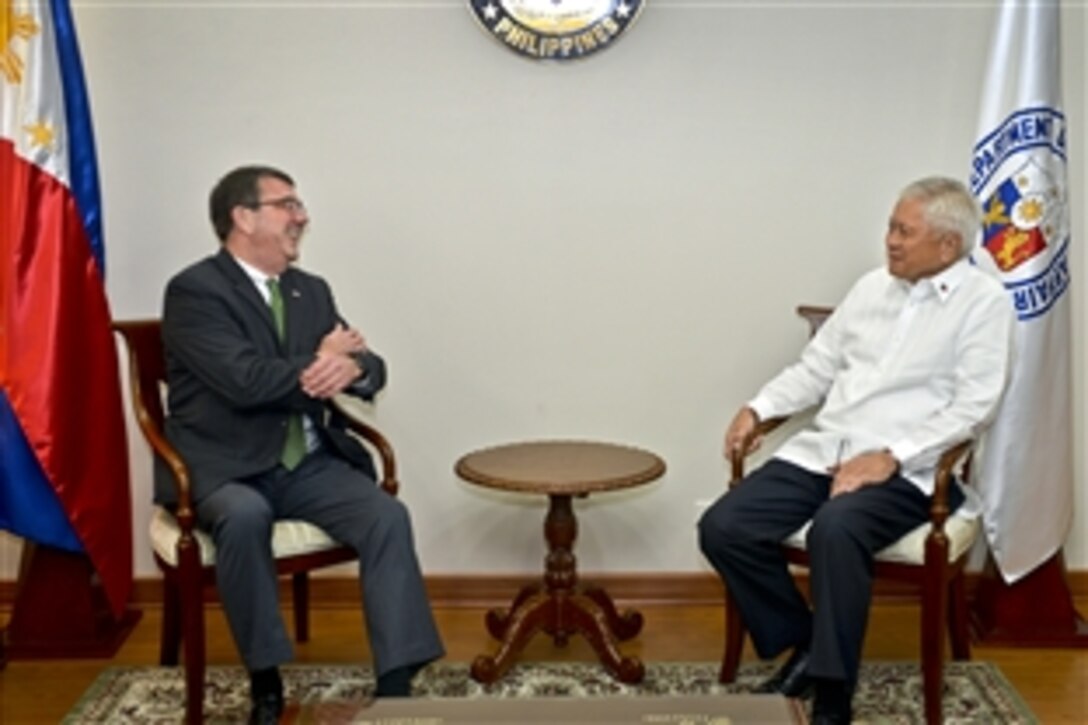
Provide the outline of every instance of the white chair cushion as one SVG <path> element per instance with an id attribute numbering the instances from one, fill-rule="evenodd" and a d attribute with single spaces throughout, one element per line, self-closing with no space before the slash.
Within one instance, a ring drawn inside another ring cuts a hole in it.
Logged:
<path id="1" fill-rule="evenodd" d="M 332 539 L 321 529 L 309 523 L 296 520 L 282 520 L 276 522 L 273 529 L 272 549 L 275 558 L 312 553 L 338 547 L 338 543 Z M 155 506 L 150 524 L 150 536 L 152 547 L 158 557 L 172 567 L 177 567 L 177 555 L 176 546 L 181 533 L 175 517 L 163 507 Z M 215 562 L 215 547 L 210 536 L 203 531 L 197 530 L 195 535 L 200 551 L 202 566 L 212 566 Z"/>
<path id="2" fill-rule="evenodd" d="M 920 525 L 887 547 L 878 552 L 875 558 L 879 561 L 920 565 L 924 563 L 925 553 L 925 540 L 932 526 L 928 522 Z M 945 532 L 949 540 L 949 562 L 955 561 L 972 547 L 979 533 L 980 525 L 978 516 L 952 515 L 945 522 Z M 789 547 L 806 550 L 805 537 L 811 524 L 811 520 L 784 540 Z"/>

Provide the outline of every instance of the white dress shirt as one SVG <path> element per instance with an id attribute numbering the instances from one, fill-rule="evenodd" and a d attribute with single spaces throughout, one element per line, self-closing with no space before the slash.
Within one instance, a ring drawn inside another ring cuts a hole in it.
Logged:
<path id="1" fill-rule="evenodd" d="M 928 495 L 933 491 L 936 462 L 947 447 L 980 434 L 995 413 L 1008 377 L 1014 316 L 1002 284 L 962 259 L 935 275 L 912 284 L 892 276 L 884 267 L 867 273 L 854 286 L 802 352 L 801 358 L 765 385 L 748 405 L 763 419 L 796 413 L 823 402 L 809 427 L 787 440 L 774 456 L 815 472 L 825 473 L 838 462 L 866 452 L 888 449 L 901 464 L 901 474 Z M 977 508 L 973 495 L 965 512 Z"/>

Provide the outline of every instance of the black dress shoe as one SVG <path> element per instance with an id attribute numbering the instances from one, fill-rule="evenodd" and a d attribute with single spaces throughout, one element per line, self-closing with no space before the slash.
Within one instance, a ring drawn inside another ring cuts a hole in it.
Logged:
<path id="1" fill-rule="evenodd" d="M 851 716 L 840 717 L 824 713 L 819 714 L 814 714 L 812 718 L 809 722 L 809 725 L 850 725 L 851 721 Z"/>
<path id="2" fill-rule="evenodd" d="M 248 721 L 249 725 L 277 725 L 284 709 L 284 700 L 282 694 L 276 693 L 266 693 L 254 697 Z"/>
<path id="3" fill-rule="evenodd" d="M 816 679 L 814 683 L 815 696 L 813 706 L 811 725 L 849 725 L 852 720 L 852 705 L 853 687 L 844 681 L 840 680 Z"/>
<path id="4" fill-rule="evenodd" d="M 806 672 L 809 660 L 809 653 L 806 649 L 797 648 L 786 662 L 774 675 L 758 685 L 754 691 L 758 693 L 777 693 L 790 698 L 802 698 L 808 696 L 811 692 L 813 682 Z"/>

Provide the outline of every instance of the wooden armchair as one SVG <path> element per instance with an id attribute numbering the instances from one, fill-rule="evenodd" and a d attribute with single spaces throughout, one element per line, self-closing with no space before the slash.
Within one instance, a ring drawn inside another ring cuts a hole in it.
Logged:
<path id="1" fill-rule="evenodd" d="M 945 451 L 939 459 L 929 520 L 876 554 L 874 578 L 904 582 L 921 595 L 921 651 L 925 716 L 929 724 L 941 723 L 942 674 L 944 646 L 943 624 L 947 621 L 953 659 L 970 660 L 970 654 L 964 579 L 964 570 L 968 555 L 980 531 L 979 519 L 949 515 L 948 492 L 954 483 L 956 470 L 962 470 L 961 480 L 967 480 L 974 441 L 965 441 Z M 725 595 L 726 640 L 719 680 L 724 683 L 734 682 L 742 651 L 746 629 L 734 600 L 727 589 Z M 753 441 L 779 427 L 788 418 L 777 418 L 761 422 L 742 449 L 731 456 L 732 475 L 729 487 L 737 486 L 745 477 L 745 461 Z M 809 562 L 805 546 L 807 523 L 782 542 L 788 562 L 806 568 Z M 796 311 L 810 323 L 813 335 L 831 312 L 831 308 L 802 306 Z"/>
<path id="2" fill-rule="evenodd" d="M 154 454 L 167 464 L 177 485 L 178 503 L 173 511 L 156 505 L 149 527 L 155 560 L 163 575 L 163 618 L 160 646 L 160 664 L 178 665 L 179 647 L 183 640 L 186 690 L 186 722 L 202 724 L 205 665 L 204 587 L 215 583 L 215 548 L 210 537 L 196 527 L 188 470 L 184 461 L 163 435 L 163 400 L 166 382 L 160 320 L 115 321 L 112 328 L 124 338 L 128 352 L 130 394 L 134 413 L 143 434 Z M 273 531 L 273 551 L 280 575 L 291 575 L 296 642 L 308 641 L 309 571 L 356 559 L 355 551 L 330 539 L 321 529 L 302 521 L 277 521 Z M 393 449 L 380 433 L 341 407 L 352 431 L 376 449 L 381 488 L 395 496 L 399 487 Z"/>

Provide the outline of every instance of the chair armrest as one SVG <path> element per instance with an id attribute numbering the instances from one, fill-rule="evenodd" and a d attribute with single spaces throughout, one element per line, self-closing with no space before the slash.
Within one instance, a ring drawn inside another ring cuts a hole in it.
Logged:
<path id="1" fill-rule="evenodd" d="M 162 459 L 171 471 L 177 490 L 177 507 L 174 515 L 182 531 L 190 536 L 195 527 L 195 517 L 192 506 L 191 484 L 188 469 L 180 454 L 165 437 L 161 429 L 162 409 L 160 401 L 147 399 L 158 392 L 150 380 L 141 380 L 140 372 L 142 363 L 139 353 L 140 346 L 148 347 L 151 339 L 158 348 L 158 322 L 148 320 L 136 320 L 127 322 L 113 322 L 113 329 L 125 339 L 128 352 L 128 373 L 133 412 L 143 435 L 154 455 Z M 153 338 L 147 335 L 153 329 Z"/>
<path id="2" fill-rule="evenodd" d="M 752 446 L 755 440 L 771 432 L 788 420 L 788 415 L 757 422 L 756 426 L 743 442 L 742 447 L 730 452 L 732 475 L 729 485 L 730 489 L 741 482 L 745 474 L 745 459 L 752 451 Z"/>
<path id="3" fill-rule="evenodd" d="M 154 454 L 163 460 L 170 470 L 177 489 L 177 498 L 176 509 L 172 511 L 182 532 L 191 534 L 196 528 L 195 515 L 192 503 L 191 485 L 188 468 L 181 456 L 146 413 L 141 410 L 137 416 L 144 436 Z"/>
<path id="4" fill-rule="evenodd" d="M 940 457 L 936 469 L 933 495 L 931 500 L 930 519 L 933 526 L 933 532 L 943 532 L 944 524 L 950 514 L 949 505 L 949 491 L 955 480 L 955 472 L 962 459 L 964 472 L 969 470 L 973 453 L 974 440 L 968 439 L 945 450 Z"/>
<path id="5" fill-rule="evenodd" d="M 833 312 L 835 308 L 827 306 L 807 305 L 800 305 L 795 309 L 798 315 L 808 322 L 810 329 L 810 336 L 814 336 L 819 329 Z"/>
<path id="6" fill-rule="evenodd" d="M 331 402 L 336 411 L 342 416 L 347 427 L 355 434 L 366 441 L 374 448 L 378 455 L 381 463 L 381 478 L 379 482 L 380 487 L 392 496 L 396 496 L 399 490 L 394 450 L 391 444 L 378 430 L 362 420 L 352 408 L 346 405 L 338 398 L 333 398 Z"/>
<path id="7" fill-rule="evenodd" d="M 949 505 L 949 491 L 955 479 L 955 472 L 962 460 L 962 468 L 966 474 L 970 469 L 973 454 L 974 440 L 968 439 L 946 450 L 939 459 L 935 475 L 935 482 L 930 511 L 930 518 L 934 531 L 943 531 L 944 524 L 950 514 Z M 742 481 L 745 475 L 745 460 L 752 451 L 752 443 L 758 438 L 771 432 L 787 421 L 789 417 L 778 417 L 759 422 L 743 443 L 742 447 L 731 452 L 730 457 L 732 475 L 729 485 L 730 489 Z"/>
<path id="8" fill-rule="evenodd" d="M 745 474 L 744 463 L 745 458 L 752 452 L 752 445 L 755 440 L 774 430 L 788 420 L 790 416 L 782 416 L 758 422 L 753 432 L 744 440 L 741 449 L 730 452 L 731 471 L 732 475 L 729 485 L 730 489 L 742 480 Z M 796 309 L 797 314 L 807 321 L 810 327 L 810 337 L 815 335 L 826 320 L 834 311 L 834 307 L 810 305 L 799 305 Z"/>

